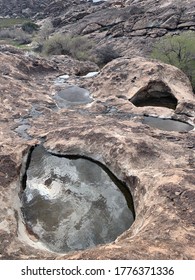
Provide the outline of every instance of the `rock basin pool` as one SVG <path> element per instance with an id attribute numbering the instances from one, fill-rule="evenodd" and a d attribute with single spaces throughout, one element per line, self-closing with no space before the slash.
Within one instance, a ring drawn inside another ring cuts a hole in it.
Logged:
<path id="1" fill-rule="evenodd" d="M 58 91 L 54 97 L 54 99 L 56 102 L 59 108 L 65 108 L 76 105 L 79 105 L 91 103 L 93 100 L 90 95 L 89 91 L 83 88 L 76 86 L 68 86 L 68 87 L 62 90 Z"/>
<path id="2" fill-rule="evenodd" d="M 145 124 L 146 124 L 154 128 L 157 128 L 161 130 L 168 131 L 189 132 L 187 131 L 189 131 L 193 129 L 193 126 L 187 123 L 182 122 L 180 121 L 169 119 L 165 119 L 154 117 L 149 116 L 145 116 L 143 119 L 142 123 Z"/>
<path id="3" fill-rule="evenodd" d="M 122 233 L 130 227 L 134 220 L 134 215 L 133 204 L 131 195 L 126 186 L 117 180 L 114 175 L 108 172 L 98 164 L 90 160 L 82 158 L 78 158 L 72 159 L 53 155 L 45 150 L 42 146 L 36 146 L 31 154 L 30 162 L 26 172 L 26 178 L 25 187 L 21 196 L 23 218 L 27 228 L 36 235 L 45 246 L 52 251 L 60 253 L 83 249 L 106 243 L 113 241 Z"/>

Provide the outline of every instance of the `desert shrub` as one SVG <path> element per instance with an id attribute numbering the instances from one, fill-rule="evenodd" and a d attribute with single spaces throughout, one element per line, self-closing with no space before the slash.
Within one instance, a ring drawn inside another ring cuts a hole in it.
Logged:
<path id="1" fill-rule="evenodd" d="M 73 37 L 69 35 L 55 34 L 55 35 L 51 37 L 43 43 L 43 53 L 47 55 L 61 55 L 61 54 L 65 55 L 69 55 L 76 59 L 82 60 L 86 60 L 88 58 L 90 50 L 92 46 L 92 43 L 87 40 L 86 38 L 79 36 Z"/>
<path id="2" fill-rule="evenodd" d="M 98 49 L 96 49 L 95 53 L 95 57 L 96 57 L 95 61 L 98 65 L 102 67 L 102 66 L 106 65 L 106 64 L 114 59 L 118 58 L 119 56 L 120 58 L 120 55 L 118 51 L 114 49 L 114 46 L 112 45 L 108 45 L 101 47 Z"/>
<path id="3" fill-rule="evenodd" d="M 22 30 L 30 34 L 31 34 L 35 31 L 38 31 L 39 29 L 39 25 L 36 24 L 32 22 L 29 21 L 22 24 Z"/>
<path id="4" fill-rule="evenodd" d="M 81 60 L 87 60 L 89 58 L 89 54 L 91 49 L 93 45 L 93 43 L 89 41 L 86 37 L 78 36 L 74 37 L 72 37 L 70 41 L 71 51 L 71 55 L 75 58 Z"/>
<path id="5" fill-rule="evenodd" d="M 57 34 L 53 36 L 43 42 L 43 53 L 47 55 L 59 55 L 63 54 L 64 55 L 71 55 L 70 48 L 71 50 L 70 43 L 70 37 L 68 36 L 64 37 L 59 34 Z"/>
<path id="6" fill-rule="evenodd" d="M 19 45 L 22 45 L 31 43 L 32 41 L 31 37 L 29 36 L 24 32 L 23 33 L 21 29 L 20 31 L 16 32 L 16 35 L 14 39 Z"/>
<path id="7" fill-rule="evenodd" d="M 182 70 L 188 77 L 190 80 L 192 84 L 192 86 L 195 92 L 195 33 L 193 32 L 184 32 L 179 35 L 175 35 L 171 36 L 171 35 L 166 36 L 163 38 L 158 42 L 157 42 L 152 51 L 151 57 L 157 59 L 161 61 L 175 66 Z"/>
<path id="8" fill-rule="evenodd" d="M 15 38 L 15 32 L 12 31 L 14 30 L 4 29 L 2 30 L 0 30 L 0 39 L 4 39 L 11 38 L 11 39 Z"/>
<path id="9" fill-rule="evenodd" d="M 54 30 L 54 29 L 53 25 L 50 19 L 47 19 L 41 27 L 38 35 L 39 40 L 47 40 Z"/>
<path id="10" fill-rule="evenodd" d="M 17 42 L 17 43 L 22 45 L 23 44 L 27 44 L 31 42 L 31 40 L 30 36 L 23 31 L 24 30 L 18 29 L 2 29 L 4 30 L 0 30 L 0 39 L 12 39 Z"/>

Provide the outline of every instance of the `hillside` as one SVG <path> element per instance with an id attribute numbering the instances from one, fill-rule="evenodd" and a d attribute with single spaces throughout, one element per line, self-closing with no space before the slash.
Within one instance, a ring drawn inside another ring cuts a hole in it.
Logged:
<path id="1" fill-rule="evenodd" d="M 39 1 L 33 0 L 26 1 L 18 0 L 12 0 L 6 1 L 0 0 L 0 16 L 21 17 L 31 18 L 35 21 L 49 17 L 52 21 L 55 28 L 55 32 L 69 33 L 86 36 L 96 41 L 97 47 L 106 44 L 112 44 L 124 55 L 147 55 L 156 39 L 161 37 L 169 33 L 176 34 L 186 30 L 195 30 L 195 4 L 193 0 L 184 1 L 178 0 L 161 1 L 149 0 L 142 1 L 138 0 L 118 1 L 114 0 L 102 1 L 95 3 L 86 0 L 80 1 L 66 1 L 58 0 L 54 1 L 44 0 Z"/>
<path id="2" fill-rule="evenodd" d="M 20 0 L 7 0 L 9 1 L 0 0 L 0 16 L 8 16 L 13 17 L 11 16 L 19 17 L 23 16 L 24 17 L 31 17 L 37 15 L 37 17 L 43 17 L 43 18 L 49 15 L 56 15 L 61 13 L 69 7 L 72 6 L 87 2 L 87 0 L 80 1 L 76 0 L 71 1 L 71 0 L 66 1 L 58 0 L 54 1 L 46 0 L 24 0 L 26 1 Z"/>

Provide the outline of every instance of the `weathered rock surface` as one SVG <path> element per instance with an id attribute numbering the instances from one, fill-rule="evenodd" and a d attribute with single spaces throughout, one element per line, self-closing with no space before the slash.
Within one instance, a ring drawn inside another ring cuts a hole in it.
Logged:
<path id="1" fill-rule="evenodd" d="M 69 33 L 83 35 L 95 40 L 97 49 L 104 45 L 113 44 L 115 49 L 119 51 L 121 55 L 129 55 L 133 56 L 149 54 L 155 41 L 166 34 L 176 34 L 188 30 L 195 30 L 195 5 L 193 0 L 188 0 L 184 1 L 178 0 L 172 0 L 168 1 L 140 0 L 136 1 L 132 0 L 115 0 L 101 1 L 97 3 L 93 3 L 93 1 L 82 0 L 66 1 L 59 0 L 55 1 L 43 0 L 39 1 L 35 0 L 12 0 L 6 1 L 0 0 L 0 16 L 30 17 L 36 20 L 50 18 L 55 28 L 55 32 Z"/>
<path id="2" fill-rule="evenodd" d="M 32 259 L 37 258 L 56 259 L 195 259 L 195 191 L 194 187 L 195 177 L 195 131 L 181 132 L 164 131 L 150 127 L 142 123 L 143 115 L 150 115 L 163 116 L 195 124 L 195 103 L 189 82 L 184 74 L 174 67 L 140 58 L 135 59 L 123 58 L 115 60 L 102 69 L 99 75 L 89 78 L 79 78 L 73 70 L 67 71 L 66 56 L 61 64 L 59 61 L 49 61 L 25 55 L 21 52 L 5 49 L 0 52 L 1 67 L 0 80 L 0 121 L 1 125 L 0 144 L 0 259 Z M 126 183 L 133 196 L 136 216 L 134 224 L 113 242 L 90 249 L 62 255 L 45 250 L 43 245 L 23 223 L 20 209 L 21 205 L 19 197 L 21 192 L 26 168 L 27 158 L 31 148 L 37 144 L 41 144 L 49 151 L 59 154 L 87 156 L 104 164 L 122 181 Z M 60 90 L 68 84 L 80 86 L 87 89 L 95 100 L 91 103 L 67 108 L 58 108 L 53 97 Z M 156 87 L 156 82 L 164 86 L 171 96 L 177 100 L 176 108 L 154 106 L 136 107 L 130 100 L 137 95 L 143 96 L 142 103 L 148 91 L 156 97 L 161 94 L 162 87 Z M 71 77 L 60 85 L 55 85 L 55 79 L 61 74 L 67 74 Z M 28 126 L 18 133 L 18 128 L 23 125 Z M 78 62 L 74 61 L 75 65 L 79 68 Z M 151 90 L 153 85 L 155 90 Z"/>
<path id="3" fill-rule="evenodd" d="M 141 54 L 146 55 L 150 54 L 151 49 L 155 41 L 166 34 L 177 34 L 183 31 L 190 30 L 194 30 L 194 22 L 195 8 L 193 0 L 185 1 L 161 1 L 146 0 L 134 1 L 120 1 L 113 0 L 104 2 L 100 5 L 96 6 L 80 6 L 72 9 L 60 14 L 61 22 L 58 26 L 59 31 L 66 32 L 70 32 L 87 36 L 96 40 L 97 44 L 97 49 L 103 45 L 112 44 L 116 50 L 118 50 L 121 55 L 127 55 L 136 56 Z M 85 15 L 79 17 L 80 10 L 85 10 Z"/>
<path id="4" fill-rule="evenodd" d="M 87 3 L 87 0 L 81 0 L 83 1 L 78 0 L 68 1 L 56 0 L 58 1 L 42 0 L 39 1 L 35 0 L 10 0 L 6 1 L 0 0 L 0 6 L 1 16 L 18 16 L 31 17 L 36 15 L 38 17 L 44 17 L 48 15 L 54 13 L 52 14 L 56 15 L 60 14 L 62 10 L 67 10 L 65 9 L 70 8 L 71 4 L 74 6 L 80 4 Z"/>

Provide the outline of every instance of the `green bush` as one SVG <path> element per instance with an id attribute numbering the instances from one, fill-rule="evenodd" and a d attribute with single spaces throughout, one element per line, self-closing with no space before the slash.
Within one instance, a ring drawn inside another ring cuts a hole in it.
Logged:
<path id="1" fill-rule="evenodd" d="M 22 30 L 30 34 L 31 34 L 35 31 L 38 31 L 39 29 L 39 25 L 38 25 L 34 23 L 29 21 L 30 22 L 26 22 L 22 24 Z"/>
<path id="2" fill-rule="evenodd" d="M 156 43 L 152 52 L 151 57 L 157 59 L 161 61 L 175 66 L 182 70 L 188 77 L 190 80 L 192 84 L 192 86 L 195 92 L 195 33 L 193 32 L 184 32 L 179 35 L 175 35 L 171 36 L 171 35 L 166 36 Z"/>
<path id="3" fill-rule="evenodd" d="M 63 37 L 58 34 L 56 34 L 43 42 L 43 53 L 46 55 L 59 55 L 63 54 L 66 55 L 70 55 L 70 48 L 69 44 L 70 38 L 67 37 L 69 36 Z"/>
<path id="4" fill-rule="evenodd" d="M 92 43 L 90 42 L 84 37 L 79 36 L 73 37 L 69 35 L 55 34 L 55 35 L 51 37 L 43 43 L 43 53 L 47 55 L 69 55 L 76 59 L 83 60 L 84 60 L 88 59 L 91 47 L 92 47 Z"/>

